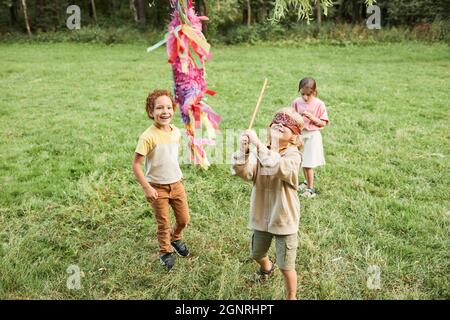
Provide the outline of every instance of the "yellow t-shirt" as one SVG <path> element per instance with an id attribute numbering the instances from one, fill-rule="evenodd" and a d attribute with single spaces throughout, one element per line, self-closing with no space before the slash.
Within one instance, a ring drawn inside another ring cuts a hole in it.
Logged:
<path id="1" fill-rule="evenodd" d="M 169 184 L 174 183 L 182 179 L 182 174 L 178 160 L 179 147 L 181 138 L 180 130 L 170 123 L 171 132 L 169 132 L 159 129 L 154 124 L 141 134 L 135 152 L 144 156 L 145 156 L 145 174 L 148 181 L 159 184 Z"/>

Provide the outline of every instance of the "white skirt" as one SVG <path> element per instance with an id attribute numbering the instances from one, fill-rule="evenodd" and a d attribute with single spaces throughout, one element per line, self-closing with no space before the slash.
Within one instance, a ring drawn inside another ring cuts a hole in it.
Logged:
<path id="1" fill-rule="evenodd" d="M 322 136 L 320 130 L 308 131 L 304 130 L 301 134 L 302 139 L 304 143 L 303 159 L 302 163 L 302 167 L 309 168 L 316 168 L 314 167 L 325 165 L 324 151 L 323 149 Z"/>

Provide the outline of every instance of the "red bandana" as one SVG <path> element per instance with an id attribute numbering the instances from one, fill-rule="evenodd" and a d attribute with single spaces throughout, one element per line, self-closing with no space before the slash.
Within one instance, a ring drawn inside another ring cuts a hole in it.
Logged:
<path id="1" fill-rule="evenodd" d="M 281 124 L 286 127 L 290 129 L 293 133 L 297 135 L 300 134 L 301 130 L 299 126 L 295 120 L 287 114 L 283 112 L 278 112 L 274 117 L 270 126 L 273 124 Z"/>

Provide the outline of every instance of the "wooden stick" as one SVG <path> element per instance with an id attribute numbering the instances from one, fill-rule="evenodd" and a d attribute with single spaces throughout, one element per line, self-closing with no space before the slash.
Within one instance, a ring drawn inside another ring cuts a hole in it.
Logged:
<path id="1" fill-rule="evenodd" d="M 250 130 L 252 128 L 253 124 L 254 121 L 258 110 L 261 102 L 262 98 L 264 92 L 268 81 L 267 78 L 265 78 L 262 89 L 261 90 L 259 97 L 257 101 L 256 107 L 255 108 L 250 122 L 249 125 L 248 129 Z"/>

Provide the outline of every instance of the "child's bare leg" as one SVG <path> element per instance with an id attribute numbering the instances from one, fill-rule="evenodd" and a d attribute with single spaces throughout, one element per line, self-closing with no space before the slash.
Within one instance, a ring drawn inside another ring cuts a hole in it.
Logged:
<path id="1" fill-rule="evenodd" d="M 296 297 L 297 291 L 297 274 L 295 270 L 281 270 L 283 274 L 284 278 L 285 285 L 286 291 L 286 299 L 289 300 L 297 300 L 297 295 Z"/>
<path id="2" fill-rule="evenodd" d="M 312 168 L 303 168 L 304 174 L 307 181 L 307 187 L 310 189 L 314 188 L 314 169 Z"/>
<path id="3" fill-rule="evenodd" d="M 269 272 L 270 271 L 272 267 L 272 263 L 269 259 L 268 256 L 265 256 L 259 259 L 254 259 L 260 266 L 262 271 L 267 272 Z"/>

